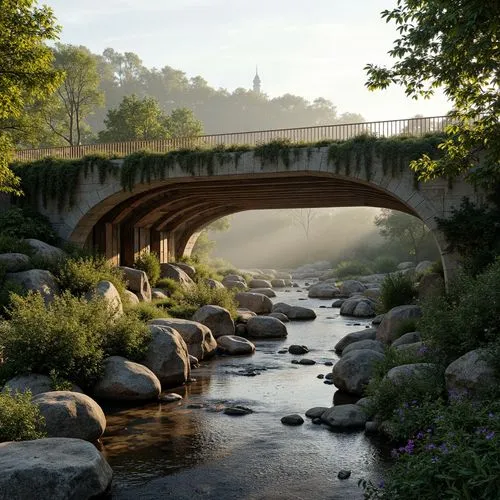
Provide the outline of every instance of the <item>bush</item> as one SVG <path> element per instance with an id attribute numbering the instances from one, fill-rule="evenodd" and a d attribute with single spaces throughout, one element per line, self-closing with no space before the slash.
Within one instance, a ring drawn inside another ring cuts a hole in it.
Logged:
<path id="1" fill-rule="evenodd" d="M 0 234 L 18 239 L 33 238 L 52 244 L 56 243 L 58 238 L 52 227 L 50 222 L 47 218 L 35 211 L 29 209 L 11 208 L 0 214 Z"/>
<path id="2" fill-rule="evenodd" d="M 153 319 L 160 318 L 165 318 L 169 316 L 165 309 L 152 303 L 142 302 L 135 305 L 130 308 L 129 312 L 136 315 L 142 322 L 147 322 Z"/>
<path id="3" fill-rule="evenodd" d="M 30 256 L 33 254 L 33 248 L 27 243 L 15 237 L 3 234 L 0 234 L 0 254 L 7 253 L 19 253 L 24 254 Z"/>
<path id="4" fill-rule="evenodd" d="M 379 313 L 384 313 L 395 307 L 413 303 L 417 295 L 417 290 L 411 274 L 396 273 L 387 275 L 381 285 L 381 293 L 379 299 L 378 309 Z"/>
<path id="5" fill-rule="evenodd" d="M 156 286 L 157 283 L 161 275 L 161 271 L 160 262 L 157 254 L 148 252 L 142 252 L 138 258 L 134 261 L 134 267 L 145 272 L 148 278 L 149 282 L 152 287 Z"/>
<path id="6" fill-rule="evenodd" d="M 334 276 L 339 278 L 354 277 L 371 274 L 371 270 L 364 263 L 357 261 L 342 261 L 334 268 Z"/>
<path id="7" fill-rule="evenodd" d="M 157 283 L 157 287 L 162 289 L 166 291 L 169 296 L 172 296 L 176 294 L 182 293 L 182 285 L 177 281 L 171 278 L 161 278 Z"/>
<path id="8" fill-rule="evenodd" d="M 0 392 L 0 442 L 30 440 L 45 437 L 43 430 L 44 425 L 44 419 L 37 405 L 32 402 L 30 392 L 12 394 L 9 392 Z"/>
<path id="9" fill-rule="evenodd" d="M 372 264 L 372 268 L 375 273 L 389 273 L 397 270 L 398 260 L 392 257 L 380 256 L 374 260 Z"/>

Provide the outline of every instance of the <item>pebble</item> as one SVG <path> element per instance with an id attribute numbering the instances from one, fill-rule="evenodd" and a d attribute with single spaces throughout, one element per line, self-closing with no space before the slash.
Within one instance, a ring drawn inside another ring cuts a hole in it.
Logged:
<path id="1" fill-rule="evenodd" d="M 300 415 L 296 414 L 291 414 L 293 415 L 288 415 L 281 418 L 281 422 L 285 425 L 294 426 L 302 425 L 304 422 L 304 420 Z"/>
<path id="2" fill-rule="evenodd" d="M 333 373 L 329 372 L 331 373 L 327 373 L 325 376 L 326 379 L 331 380 L 333 379 Z"/>
<path id="3" fill-rule="evenodd" d="M 253 413 L 253 412 L 254 411 L 249 408 L 242 406 L 236 406 L 232 407 L 228 407 L 223 410 L 223 413 L 227 415 L 236 416 L 240 416 L 247 415 Z"/>
<path id="4" fill-rule="evenodd" d="M 338 474 L 338 478 L 342 480 L 348 479 L 351 475 L 351 471 L 349 470 L 340 470 Z"/>
<path id="5" fill-rule="evenodd" d="M 323 364 L 326 366 L 333 366 L 333 362 L 329 361 L 327 361 Z"/>
<path id="6" fill-rule="evenodd" d="M 294 359 L 290 362 L 293 364 L 299 364 L 299 361 L 295 359 Z"/>
<path id="7" fill-rule="evenodd" d="M 278 351 L 278 354 L 283 354 L 288 353 L 288 350 L 286 349 L 282 349 Z"/>
<path id="8" fill-rule="evenodd" d="M 322 374 L 318 374 L 317 377 L 319 379 L 324 379 L 324 375 Z"/>
<path id="9" fill-rule="evenodd" d="M 304 365 L 313 365 L 317 363 L 314 360 L 306 358 L 304 358 L 299 361 L 299 364 Z"/>
<path id="10" fill-rule="evenodd" d="M 323 383 L 329 385 L 333 385 L 333 381 L 328 379 L 325 379 Z"/>
<path id="11" fill-rule="evenodd" d="M 309 350 L 307 346 L 303 345 L 291 345 L 288 349 L 288 351 L 290 354 L 299 355 L 305 354 L 309 352 Z"/>
<path id="12" fill-rule="evenodd" d="M 160 398 L 160 402 L 162 402 L 169 403 L 178 401 L 183 399 L 184 398 L 180 395 L 176 393 L 170 393 L 168 394 L 162 395 Z"/>

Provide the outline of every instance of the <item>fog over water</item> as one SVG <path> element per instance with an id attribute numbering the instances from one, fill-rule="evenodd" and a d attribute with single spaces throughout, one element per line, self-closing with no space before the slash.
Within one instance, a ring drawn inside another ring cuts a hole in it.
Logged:
<path id="1" fill-rule="evenodd" d="M 368 207 L 350 207 L 348 208 L 334 208 L 312 209 L 309 234 L 308 239 L 303 228 L 296 216 L 304 222 L 308 215 L 305 210 L 300 213 L 296 210 L 259 210 L 242 212 L 231 217 L 231 228 L 226 232 L 210 232 L 209 237 L 217 242 L 212 256 L 223 258 L 238 267 L 291 267 L 319 260 L 349 259 L 353 248 L 361 245 L 374 246 L 382 241 L 374 222 L 375 216 L 379 213 L 379 209 Z"/>

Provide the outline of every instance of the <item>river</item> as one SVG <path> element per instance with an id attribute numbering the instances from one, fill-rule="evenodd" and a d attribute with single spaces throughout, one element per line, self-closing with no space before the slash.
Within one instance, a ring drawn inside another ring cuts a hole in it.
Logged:
<path id="1" fill-rule="evenodd" d="M 314 308 L 317 314 L 315 321 L 287 323 L 288 335 L 287 339 L 256 341 L 256 352 L 253 356 L 236 357 L 222 356 L 205 362 L 191 373 L 197 382 L 172 390 L 184 396 L 180 403 L 156 403 L 134 408 L 106 407 L 108 427 L 103 438 L 103 452 L 114 471 L 112 499 L 217 499 L 221 500 L 240 499 L 250 500 L 295 499 L 319 500 L 328 499 L 363 499 L 362 490 L 356 485 L 360 477 L 379 481 L 386 464 L 383 449 L 376 438 L 362 433 L 334 433 L 322 425 L 315 425 L 303 415 L 313 406 L 331 406 L 336 389 L 316 376 L 332 371 L 324 362 L 338 360 L 332 348 L 344 334 L 364 328 L 370 321 L 340 317 L 338 308 L 331 308 L 331 300 L 308 299 L 304 287 L 279 290 L 273 301 Z M 315 360 L 316 364 L 311 366 L 292 364 L 292 360 L 302 357 L 277 352 L 292 344 L 304 344 L 311 350 L 305 357 Z M 254 413 L 243 416 L 228 416 L 221 411 L 224 407 L 238 404 L 251 408 Z M 306 421 L 301 427 L 287 427 L 280 422 L 281 417 L 293 413 L 300 413 Z M 346 480 L 338 480 L 337 473 L 342 469 L 352 470 L 352 476 Z M 337 392 L 335 403 L 342 403 Z"/>

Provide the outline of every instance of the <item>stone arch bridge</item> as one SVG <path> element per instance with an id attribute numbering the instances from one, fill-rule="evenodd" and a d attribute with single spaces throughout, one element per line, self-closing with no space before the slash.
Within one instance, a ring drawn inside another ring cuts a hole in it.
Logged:
<path id="1" fill-rule="evenodd" d="M 143 180 L 139 171 L 132 178 L 130 189 L 124 189 L 120 174 L 126 160 L 112 160 L 117 168 L 102 184 L 97 169 L 79 177 L 71 207 L 58 208 L 55 200 L 49 200 L 44 207 L 40 202 L 40 211 L 49 217 L 61 237 L 78 244 L 95 248 L 117 264 L 130 266 L 138 254 L 146 250 L 157 252 L 163 263 L 189 254 L 200 232 L 206 225 L 223 216 L 247 210 L 261 209 L 366 206 L 398 210 L 419 217 L 432 232 L 440 250 L 446 277 L 450 277 L 456 269 L 455 256 L 447 253 L 444 238 L 437 228 L 435 217 L 446 218 L 465 196 L 477 201 L 479 195 L 465 182 L 457 180 L 451 185 L 445 179 L 422 183 L 417 188 L 414 176 L 407 163 L 397 173 L 389 172 L 375 147 L 378 139 L 373 139 L 369 149 L 348 169 L 332 159 L 330 146 L 320 143 L 292 148 L 286 143 L 288 157 L 280 153 L 264 157 L 256 150 L 224 152 L 224 161 L 214 161 L 209 168 L 200 163 L 191 165 L 188 170 L 177 162 L 147 180 Z M 276 131 L 274 138 L 298 133 L 294 131 Z M 369 124 L 362 124 L 361 132 L 368 131 L 374 136 Z M 361 130 L 347 129 L 353 138 Z M 415 124 L 410 120 L 404 120 L 404 128 Z M 148 162 L 148 155 L 143 155 L 141 162 Z M 420 121 L 418 132 L 425 132 Z M 343 133 L 341 141 L 351 137 Z M 156 156 L 151 155 L 150 161 L 154 163 Z"/>

